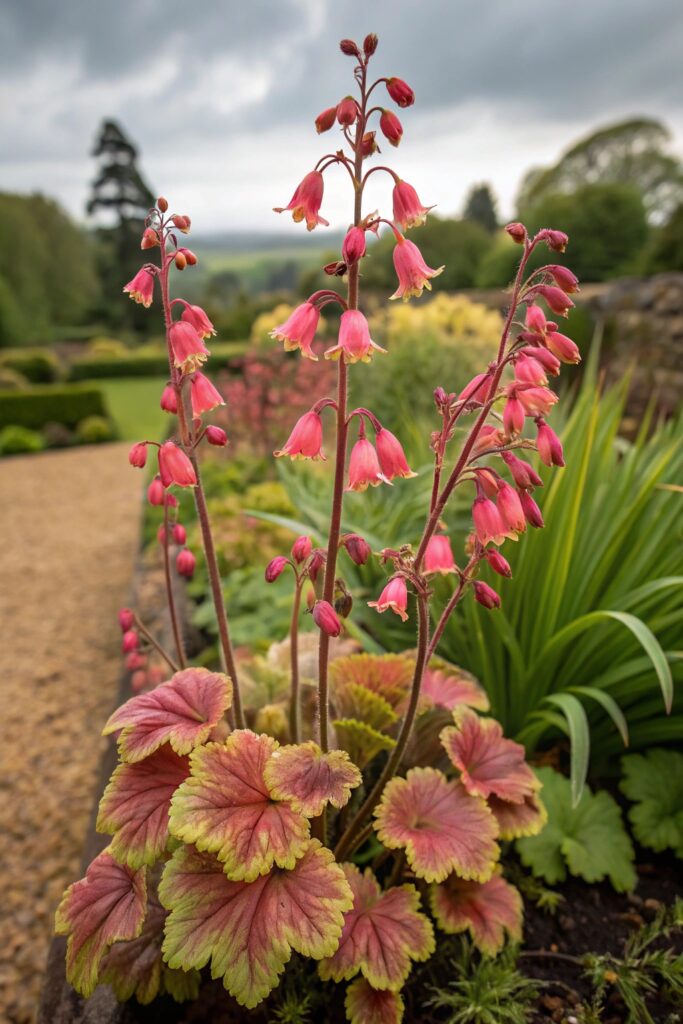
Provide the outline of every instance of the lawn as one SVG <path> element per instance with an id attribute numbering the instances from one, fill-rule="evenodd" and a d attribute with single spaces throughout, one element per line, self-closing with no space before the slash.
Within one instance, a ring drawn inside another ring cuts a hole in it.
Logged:
<path id="1" fill-rule="evenodd" d="M 92 384 L 103 391 L 110 413 L 116 424 L 121 440 L 134 441 L 145 439 L 155 440 L 160 439 L 168 416 L 160 409 L 159 401 L 166 379 L 161 377 L 152 378 L 120 378 L 95 380 Z"/>

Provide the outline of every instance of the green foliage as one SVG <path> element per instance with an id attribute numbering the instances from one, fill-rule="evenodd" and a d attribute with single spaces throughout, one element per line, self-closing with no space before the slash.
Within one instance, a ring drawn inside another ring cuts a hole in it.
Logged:
<path id="1" fill-rule="evenodd" d="M 631 842 L 623 826 L 621 814 L 615 801 L 604 790 L 593 794 L 585 787 L 578 803 L 574 803 L 570 781 L 550 768 L 541 768 L 536 772 L 543 784 L 542 797 L 548 813 L 548 822 L 538 835 L 517 840 L 517 849 L 524 864 L 551 885 L 565 880 L 568 872 L 590 883 L 601 881 L 607 877 L 617 891 L 628 891 L 635 885 L 636 877 L 633 865 L 634 854 Z"/>
<path id="2" fill-rule="evenodd" d="M 683 271 L 683 202 L 672 213 L 668 221 L 654 234 L 648 251 L 645 257 L 643 271 L 647 273 L 654 273 L 676 271 Z"/>
<path id="3" fill-rule="evenodd" d="M 437 284 L 440 290 L 448 290 L 473 287 L 476 281 L 477 269 L 491 243 L 490 233 L 479 224 L 469 220 L 444 219 L 432 214 L 422 228 L 411 236 L 420 249 L 428 265 L 434 268 L 446 266 Z M 392 257 L 395 241 L 393 234 L 388 232 L 379 241 L 371 246 L 368 257 L 363 266 L 363 287 L 395 290 L 397 283 Z"/>
<path id="4" fill-rule="evenodd" d="M 430 987 L 433 994 L 427 1001 L 427 1005 L 440 1012 L 438 1018 L 446 1024 L 525 1024 L 530 1021 L 538 993 L 535 984 L 519 972 L 516 966 L 517 951 L 510 946 L 496 958 L 478 957 L 468 940 L 463 938 L 459 954 L 448 962 L 446 974 L 452 974 L 454 978 L 444 985 Z"/>
<path id="5" fill-rule="evenodd" d="M 92 265 L 92 248 L 88 238 L 55 202 L 40 195 L 31 196 L 2 193 L 0 197 L 0 346 L 31 344 L 50 339 L 54 327 L 80 323 L 88 314 L 97 295 L 98 288 Z"/>
<path id="6" fill-rule="evenodd" d="M 78 423 L 76 429 L 76 436 L 81 443 L 88 444 L 94 444 L 106 442 L 113 440 L 116 436 L 116 432 L 111 421 L 103 416 L 94 415 L 85 418 Z"/>
<path id="7" fill-rule="evenodd" d="M 606 997 L 612 986 L 618 992 L 628 1011 L 627 1024 L 655 1024 L 663 1018 L 652 1016 L 647 1004 L 648 998 L 661 997 L 674 1008 L 683 1005 L 683 953 L 676 954 L 672 947 L 663 948 L 661 944 L 683 934 L 683 900 L 676 898 L 671 908 L 661 908 L 654 920 L 634 934 L 627 943 L 623 957 L 590 954 L 585 958 L 586 966 L 585 975 L 595 990 L 591 1006 L 587 1008 L 583 1020 L 601 1022 Z M 674 1013 L 666 1018 L 667 1024 L 678 1024 L 682 1018 Z"/>
<path id="8" fill-rule="evenodd" d="M 642 755 L 631 755 L 622 759 L 623 777 L 620 784 L 622 791 L 634 805 L 628 812 L 635 837 L 641 845 L 659 852 L 671 848 L 679 858 L 683 858 L 683 754 L 675 750 L 653 749 Z"/>
<path id="9" fill-rule="evenodd" d="M 552 193 L 573 193 L 585 184 L 627 185 L 637 191 L 654 222 L 665 220 L 683 197 L 683 168 L 678 158 L 665 151 L 671 137 L 667 128 L 656 119 L 631 119 L 601 128 L 574 143 L 551 168 L 530 170 L 522 185 L 517 201 L 519 210 L 523 210 Z"/>
<path id="10" fill-rule="evenodd" d="M 496 203 L 489 184 L 473 185 L 467 197 L 463 214 L 463 219 L 478 223 L 490 233 L 495 232 L 498 226 L 498 221 L 496 211 Z"/>
<path id="11" fill-rule="evenodd" d="M 24 453 L 31 453 L 41 451 L 45 446 L 42 436 L 36 431 L 15 425 L 4 426 L 0 431 L 0 455 L 10 455 Z"/>
<path id="12" fill-rule="evenodd" d="M 134 351 L 126 350 L 123 356 L 111 354 L 80 357 L 72 362 L 70 369 L 70 379 L 75 381 L 108 378 L 168 376 L 168 356 L 165 349 L 160 348 L 156 350 Z M 211 375 L 224 368 L 227 361 L 244 354 L 247 348 L 246 343 L 233 342 L 211 344 L 212 360 L 207 364 L 206 371 Z"/>
<path id="13" fill-rule="evenodd" d="M 36 429 L 49 422 L 56 422 L 71 426 L 75 426 L 82 420 L 89 416 L 107 416 L 108 412 L 102 391 L 96 388 L 79 385 L 39 386 L 21 391 L 0 392 L 0 427 L 11 424 Z"/>
<path id="14" fill-rule="evenodd" d="M 0 367 L 9 368 L 19 373 L 31 383 L 51 383 L 59 380 L 62 374 L 61 364 L 54 352 L 46 348 L 25 348 L 0 350 Z"/>

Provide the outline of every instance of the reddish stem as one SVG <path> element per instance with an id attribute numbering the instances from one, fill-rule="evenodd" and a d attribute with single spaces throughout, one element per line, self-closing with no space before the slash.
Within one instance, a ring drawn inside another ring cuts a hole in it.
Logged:
<path id="1" fill-rule="evenodd" d="M 163 548 L 165 579 L 167 601 L 179 665 L 184 668 L 186 664 L 183 641 L 177 614 L 170 563 L 169 544 L 169 524 L 168 505 L 164 502 L 164 522 L 163 527 L 164 533 Z"/>
<path id="2" fill-rule="evenodd" d="M 299 744 L 300 736 L 300 706 L 299 683 L 298 633 L 300 606 L 303 580 L 297 577 L 295 585 L 295 590 L 290 629 L 290 667 L 291 677 L 290 700 L 290 742 Z"/>

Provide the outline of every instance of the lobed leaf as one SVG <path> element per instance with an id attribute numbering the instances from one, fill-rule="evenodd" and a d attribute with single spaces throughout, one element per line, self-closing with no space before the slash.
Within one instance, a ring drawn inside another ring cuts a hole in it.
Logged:
<path id="1" fill-rule="evenodd" d="M 194 751 L 190 760 L 191 775 L 177 790 L 171 802 L 170 833 L 187 843 L 194 843 L 199 850 L 214 853 L 223 864 L 226 875 L 232 880 L 251 882 L 275 866 L 291 869 L 308 848 L 309 826 L 307 819 L 288 804 L 273 799 L 264 778 L 264 770 L 270 757 L 278 748 L 278 742 L 265 734 L 257 735 L 249 730 L 236 730 L 223 744 L 211 743 Z"/>
<path id="2" fill-rule="evenodd" d="M 475 679 L 463 670 L 442 661 L 444 668 L 436 668 L 433 661 L 424 673 L 420 693 L 420 709 L 424 710 L 436 706 L 452 711 L 462 704 L 483 711 L 489 710 L 489 701 L 485 692 Z"/>
<path id="3" fill-rule="evenodd" d="M 172 968 L 200 969 L 210 962 L 212 978 L 222 978 L 226 989 L 245 1007 L 254 1007 L 274 988 L 293 951 L 315 959 L 331 956 L 336 950 L 344 922 L 344 913 L 353 905 L 353 897 L 341 867 L 334 863 L 333 854 L 316 840 L 311 840 L 292 870 L 275 869 L 250 883 L 228 879 L 216 857 L 181 846 L 166 866 L 159 890 L 161 902 L 169 911 L 163 948 L 165 958 Z"/>
<path id="4" fill-rule="evenodd" d="M 400 991 L 410 971 L 412 961 L 426 961 L 434 951 L 435 945 L 432 925 L 426 916 L 419 911 L 420 897 L 414 886 L 409 884 L 382 891 L 369 867 L 363 873 L 353 864 L 344 864 L 343 869 L 353 895 L 353 906 L 345 915 L 344 926 L 337 950 L 331 957 L 321 960 L 319 974 L 323 980 L 347 981 L 360 971 L 373 989 Z"/>
<path id="5" fill-rule="evenodd" d="M 336 719 L 333 723 L 338 743 L 347 752 L 351 759 L 360 769 L 364 769 L 380 752 L 392 749 L 395 745 L 395 740 L 373 728 L 365 722 L 352 719 Z"/>
<path id="6" fill-rule="evenodd" d="M 87 869 L 85 877 L 67 888 L 56 912 L 55 933 L 68 936 L 66 961 L 68 982 L 86 998 L 92 994 L 98 982 L 98 973 L 101 959 L 114 942 L 136 938 L 141 933 L 146 905 L 146 884 L 145 869 L 134 871 L 118 862 L 105 850 L 93 860 Z"/>
<path id="7" fill-rule="evenodd" d="M 655 749 L 644 755 L 630 755 L 622 759 L 623 778 L 620 784 L 621 791 L 634 803 L 628 813 L 636 839 L 644 846 L 659 852 L 669 848 L 673 849 L 677 857 L 683 858 L 683 754 L 675 750 Z"/>
<path id="8" fill-rule="evenodd" d="M 357 683 L 351 682 L 337 689 L 335 693 L 335 707 L 340 718 L 345 719 L 349 718 L 359 720 L 379 731 L 390 728 L 398 720 L 398 716 L 385 698 Z"/>
<path id="9" fill-rule="evenodd" d="M 379 991 L 373 988 L 364 977 L 358 977 L 347 989 L 345 1003 L 346 1016 L 350 1024 L 401 1024 L 404 1012 L 404 1002 L 399 993 L 388 990 Z"/>
<path id="10" fill-rule="evenodd" d="M 498 823 L 499 829 L 499 839 L 508 840 L 537 835 L 545 826 L 547 819 L 547 812 L 545 806 L 539 797 L 535 794 L 528 797 L 520 804 L 505 801 L 495 796 L 491 796 L 487 802 Z"/>
<path id="11" fill-rule="evenodd" d="M 521 803 L 539 789 L 539 783 L 532 770 L 526 763 L 524 746 L 504 737 L 501 725 L 494 719 L 480 717 L 469 708 L 463 707 L 454 712 L 455 726 L 446 727 L 441 733 L 441 741 L 452 763 L 460 771 L 462 784 L 470 794 L 487 798 L 493 795 L 513 803 Z"/>
<path id="12" fill-rule="evenodd" d="M 98 831 L 115 835 L 107 850 L 119 861 L 135 869 L 145 864 L 152 865 L 163 853 L 167 845 L 170 802 L 175 791 L 189 774 L 189 759 L 176 754 L 169 745 L 165 744 L 144 760 L 132 763 L 122 763 L 116 768 L 100 802 L 96 827 Z"/>
<path id="13" fill-rule="evenodd" d="M 330 663 L 330 678 L 335 692 L 350 683 L 355 683 L 381 696 L 395 709 L 405 695 L 412 679 L 415 658 L 407 654 L 389 654 L 379 655 L 363 653 L 338 658 Z"/>
<path id="14" fill-rule="evenodd" d="M 464 880 L 452 874 L 444 883 L 432 887 L 430 898 L 432 911 L 439 926 L 447 933 L 452 934 L 469 930 L 475 945 L 486 955 L 495 956 L 503 948 L 506 933 L 515 942 L 521 941 L 523 914 L 522 900 L 519 891 L 497 874 L 484 883 Z"/>
<path id="15" fill-rule="evenodd" d="M 390 849 L 404 848 L 409 864 L 417 876 L 431 882 L 441 882 L 454 870 L 463 878 L 485 881 L 491 876 L 500 851 L 495 840 L 498 834 L 497 821 L 482 798 L 469 795 L 460 781 L 447 779 L 440 771 L 430 768 L 412 768 L 405 778 L 394 778 L 386 785 L 380 802 L 374 812 L 376 819 L 375 827 L 381 842 Z"/>
<path id="16" fill-rule="evenodd" d="M 229 677 L 200 668 L 189 668 L 175 674 L 171 679 L 152 690 L 132 698 L 111 715 L 103 731 L 103 736 L 122 729 L 118 740 L 120 753 L 123 760 L 131 762 L 139 761 L 147 757 L 165 743 L 169 743 L 178 755 L 188 754 L 192 749 L 207 740 L 213 728 L 220 720 L 231 703 L 232 689 Z"/>
<path id="17" fill-rule="evenodd" d="M 278 800 L 287 801 L 293 810 L 307 817 L 318 817 L 328 802 L 340 809 L 350 800 L 351 790 L 362 783 L 362 775 L 344 750 L 333 750 L 324 754 L 318 744 L 311 742 L 280 747 L 273 752 L 264 769 L 264 779 L 272 797 Z"/>

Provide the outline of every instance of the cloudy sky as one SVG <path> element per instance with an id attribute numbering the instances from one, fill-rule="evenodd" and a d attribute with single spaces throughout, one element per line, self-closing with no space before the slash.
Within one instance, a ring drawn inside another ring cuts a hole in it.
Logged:
<path id="1" fill-rule="evenodd" d="M 673 148 L 683 156 L 683 0 L 421 0 L 160 0 L 0 0 L 0 190 L 41 191 L 57 196 L 75 216 L 81 217 L 94 167 L 89 152 L 102 117 L 117 118 L 142 151 L 142 168 L 152 188 L 169 196 L 174 206 L 191 214 L 197 230 L 286 229 L 270 207 L 287 203 L 297 181 L 322 153 L 338 144 L 334 133 L 317 138 L 312 122 L 317 113 L 351 91 L 353 61 L 339 54 L 338 39 L 377 31 L 381 43 L 373 62 L 378 75 L 399 75 L 413 85 L 418 101 L 401 115 L 406 133 L 398 152 L 384 147 L 389 162 L 444 214 L 457 211 L 471 182 L 487 180 L 494 185 L 503 215 L 509 214 L 520 177 L 530 165 L 551 162 L 566 145 L 589 128 L 634 114 L 663 118 L 673 132 Z M 326 184 L 325 214 L 339 228 L 350 221 L 348 184 L 337 171 Z M 373 207 L 382 203 L 381 190 L 368 198 Z"/>

